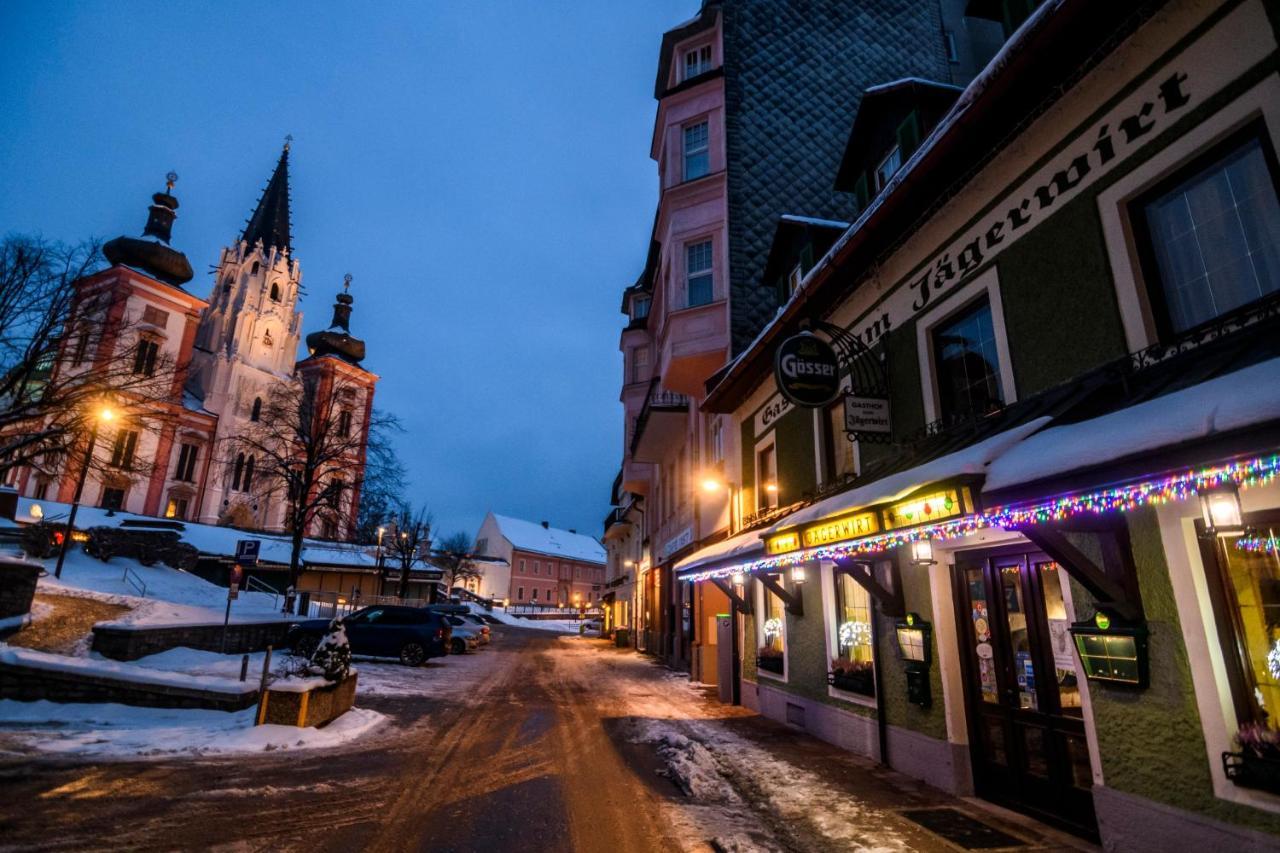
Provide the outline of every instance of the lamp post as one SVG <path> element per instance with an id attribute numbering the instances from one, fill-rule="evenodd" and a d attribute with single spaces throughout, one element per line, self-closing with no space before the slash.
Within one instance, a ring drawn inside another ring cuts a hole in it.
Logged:
<path id="1" fill-rule="evenodd" d="M 93 420 L 93 427 L 91 431 L 83 465 L 79 473 L 67 524 L 67 529 L 64 534 L 55 569 L 55 578 L 60 578 L 79 507 L 80 502 L 88 471 L 91 465 L 98 434 L 99 425 L 105 421 L 111 421 L 114 417 L 114 412 L 109 408 L 104 406 Z"/>

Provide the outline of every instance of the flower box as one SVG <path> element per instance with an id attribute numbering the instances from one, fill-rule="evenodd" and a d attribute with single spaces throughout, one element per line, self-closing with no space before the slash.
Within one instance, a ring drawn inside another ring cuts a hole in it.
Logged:
<path id="1" fill-rule="evenodd" d="M 833 668 L 828 675 L 828 683 L 837 689 L 848 692 L 870 697 L 875 695 L 875 686 L 874 673 L 870 665 Z"/>
<path id="2" fill-rule="evenodd" d="M 319 677 L 281 680 L 269 686 L 261 698 L 256 724 L 276 724 L 303 727 L 320 727 L 332 721 L 354 706 L 358 672 L 351 670 L 340 681 L 331 682 Z"/>
<path id="3" fill-rule="evenodd" d="M 757 660 L 757 664 L 758 668 L 778 675 L 784 675 L 785 664 L 783 652 L 767 646 L 760 649 Z"/>
<path id="4" fill-rule="evenodd" d="M 1222 757 L 1225 774 L 1233 783 L 1239 786 L 1262 790 L 1280 795 L 1280 759 L 1262 757 L 1246 749 L 1240 752 L 1223 752 Z"/>

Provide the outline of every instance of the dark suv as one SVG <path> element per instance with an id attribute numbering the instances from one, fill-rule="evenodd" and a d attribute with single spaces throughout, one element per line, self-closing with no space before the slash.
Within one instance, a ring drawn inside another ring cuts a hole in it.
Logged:
<path id="1" fill-rule="evenodd" d="M 353 656 L 398 657 L 405 665 L 418 666 L 430 658 L 449 654 L 452 626 L 442 614 L 420 608 L 386 605 L 375 605 L 356 611 L 342 620 Z M 330 620 L 317 619 L 301 622 L 291 627 L 287 639 L 288 646 L 297 654 L 310 655 L 327 632 Z"/>

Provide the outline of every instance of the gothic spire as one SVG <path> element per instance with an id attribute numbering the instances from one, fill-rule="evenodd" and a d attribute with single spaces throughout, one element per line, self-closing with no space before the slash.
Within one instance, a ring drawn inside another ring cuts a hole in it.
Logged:
<path id="1" fill-rule="evenodd" d="M 287 137 L 275 170 L 258 202 L 257 206 L 242 235 L 242 239 L 251 245 L 261 240 L 264 249 L 275 247 L 291 252 L 290 217 L 288 175 L 288 157 L 292 137 Z"/>

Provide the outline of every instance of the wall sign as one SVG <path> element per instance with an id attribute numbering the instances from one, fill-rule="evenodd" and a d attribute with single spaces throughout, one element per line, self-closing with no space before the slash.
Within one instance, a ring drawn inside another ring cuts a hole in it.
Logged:
<path id="1" fill-rule="evenodd" d="M 848 395 L 844 398 L 845 431 L 858 437 L 864 435 L 873 435 L 880 436 L 892 433 L 888 398 L 864 397 Z"/>
<path id="2" fill-rule="evenodd" d="M 754 434 L 757 438 L 761 436 L 780 418 L 792 409 L 793 403 L 779 393 L 775 393 L 763 407 L 756 413 L 753 424 Z"/>
<path id="3" fill-rule="evenodd" d="M 887 530 L 934 522 L 964 515 L 967 495 L 962 495 L 961 491 L 956 489 L 948 489 L 893 504 L 884 510 L 884 525 Z"/>
<path id="4" fill-rule="evenodd" d="M 783 341 L 777 348 L 775 359 L 775 378 L 780 392 L 794 404 L 810 408 L 822 407 L 836 399 L 840 389 L 840 372 L 837 354 L 830 344 L 809 332 L 803 332 Z"/>
<path id="5" fill-rule="evenodd" d="M 794 531 L 783 533 L 769 537 L 766 541 L 766 551 L 769 555 L 773 555 L 785 553 L 799 549 L 800 545 L 800 538 L 798 533 Z"/>
<path id="6" fill-rule="evenodd" d="M 789 530 L 770 537 L 766 540 L 766 551 L 771 555 L 780 554 L 805 548 L 811 548 L 831 543 L 855 539 L 876 533 L 879 528 L 876 512 L 867 511 L 815 523 L 796 530 Z"/>

